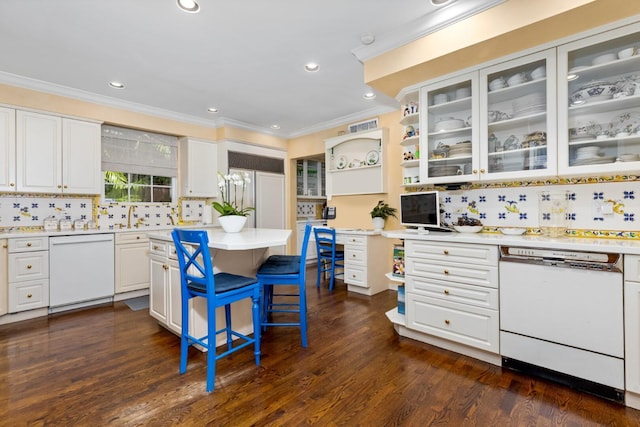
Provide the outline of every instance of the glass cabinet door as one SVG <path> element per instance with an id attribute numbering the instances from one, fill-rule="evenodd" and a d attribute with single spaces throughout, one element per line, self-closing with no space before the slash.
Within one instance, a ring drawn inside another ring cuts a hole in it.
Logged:
<path id="1" fill-rule="evenodd" d="M 481 154 L 480 179 L 517 178 L 556 175 L 556 86 L 554 81 L 556 72 L 555 49 L 548 50 L 486 68 L 480 71 L 480 140 Z"/>
<path id="2" fill-rule="evenodd" d="M 433 183 L 465 182 L 477 179 L 478 167 L 477 147 L 474 141 L 479 141 L 476 134 L 478 129 L 477 98 L 478 87 L 477 82 L 477 73 L 472 73 L 450 79 L 421 88 L 421 129 L 427 129 L 421 135 L 421 161 L 420 165 L 421 181 Z"/>
<path id="3" fill-rule="evenodd" d="M 590 174 L 631 171 L 637 171 L 640 165 L 640 25 L 634 24 L 558 47 L 559 115 L 559 133 L 558 167 L 561 174 Z"/>

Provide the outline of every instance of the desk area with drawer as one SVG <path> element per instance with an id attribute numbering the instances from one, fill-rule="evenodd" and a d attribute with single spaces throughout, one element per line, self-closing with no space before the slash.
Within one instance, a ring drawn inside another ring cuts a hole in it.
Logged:
<path id="1" fill-rule="evenodd" d="M 344 281 L 349 291 L 370 296 L 388 289 L 388 281 L 385 275 L 388 269 L 387 257 L 388 241 L 377 232 L 370 230 L 342 229 L 336 227 L 336 242 L 343 246 L 345 257 L 344 266 Z M 384 262 L 380 262 L 383 256 Z"/>

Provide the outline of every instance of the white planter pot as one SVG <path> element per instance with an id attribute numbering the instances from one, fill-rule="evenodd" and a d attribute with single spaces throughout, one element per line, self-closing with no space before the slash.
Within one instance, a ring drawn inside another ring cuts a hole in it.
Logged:
<path id="1" fill-rule="evenodd" d="M 380 231 L 384 228 L 385 220 L 384 218 L 378 217 L 374 217 L 373 219 L 372 217 L 372 222 L 374 231 Z"/>
<path id="2" fill-rule="evenodd" d="M 218 220 L 223 229 L 228 233 L 240 232 L 244 226 L 248 218 L 244 216 L 228 215 L 229 216 L 222 216 L 218 218 Z"/>

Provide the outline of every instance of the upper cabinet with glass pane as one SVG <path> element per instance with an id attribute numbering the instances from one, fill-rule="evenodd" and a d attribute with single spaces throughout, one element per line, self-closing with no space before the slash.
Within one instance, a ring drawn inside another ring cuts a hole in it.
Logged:
<path id="1" fill-rule="evenodd" d="M 480 179 L 495 179 L 547 176 L 556 174 L 556 119 L 555 50 L 551 49 L 535 54 L 526 56 L 480 70 Z"/>
<path id="2" fill-rule="evenodd" d="M 452 78 L 426 86 L 421 91 L 421 140 L 421 161 L 420 165 L 421 181 L 426 181 L 432 183 L 464 182 L 476 179 L 479 162 L 477 157 L 478 149 L 478 114 L 477 110 L 478 88 L 478 73 L 471 73 Z"/>
<path id="3" fill-rule="evenodd" d="M 637 171 L 640 166 L 640 54 L 640 24 L 633 24 L 576 41 L 558 47 L 559 115 L 559 133 L 558 166 L 560 174 L 583 174 L 588 173 Z"/>

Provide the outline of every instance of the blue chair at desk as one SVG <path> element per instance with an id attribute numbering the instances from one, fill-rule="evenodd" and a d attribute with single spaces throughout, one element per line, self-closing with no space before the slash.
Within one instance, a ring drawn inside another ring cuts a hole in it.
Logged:
<path id="1" fill-rule="evenodd" d="M 321 275 L 324 273 L 330 273 L 330 282 L 329 289 L 333 291 L 336 272 L 336 268 L 342 268 L 342 275 L 344 271 L 344 251 L 338 251 L 336 248 L 336 231 L 332 228 L 315 227 L 314 230 L 317 252 L 317 287 L 320 287 Z"/>
<path id="2" fill-rule="evenodd" d="M 181 280 L 181 302 L 182 316 L 180 375 L 186 372 L 188 353 L 188 347 L 196 343 L 207 350 L 207 392 L 214 390 L 215 366 L 217 360 L 254 343 L 254 352 L 256 365 L 260 365 L 260 286 L 255 278 L 226 273 L 214 273 L 212 262 L 208 245 L 207 231 L 174 229 L 172 236 L 177 251 Z M 231 303 L 241 300 L 247 298 L 252 299 L 252 308 L 254 337 L 249 337 L 233 330 L 231 323 Z M 196 338 L 189 333 L 189 301 L 195 297 L 204 297 L 207 302 L 207 336 Z M 225 328 L 216 329 L 216 308 L 225 306 Z M 218 355 L 216 349 L 216 336 L 221 333 L 226 333 L 227 349 Z M 239 338 L 242 342 L 234 347 L 233 337 Z"/>
<path id="3" fill-rule="evenodd" d="M 306 317 L 307 313 L 306 292 L 306 256 L 311 230 L 311 224 L 306 224 L 304 238 L 300 255 L 271 255 L 259 268 L 256 275 L 263 292 L 263 304 L 261 324 L 265 330 L 269 326 L 299 326 L 301 330 L 302 347 L 307 347 L 307 322 Z M 297 285 L 297 291 L 282 292 L 274 293 L 274 285 Z M 288 316 L 283 313 L 299 313 L 298 321 L 277 321 L 276 316 Z M 274 317 L 274 313 L 280 313 Z"/>

